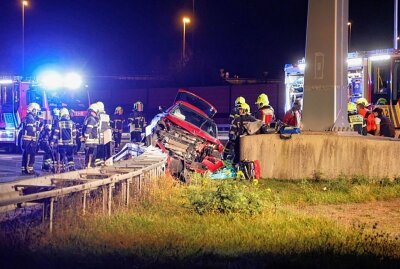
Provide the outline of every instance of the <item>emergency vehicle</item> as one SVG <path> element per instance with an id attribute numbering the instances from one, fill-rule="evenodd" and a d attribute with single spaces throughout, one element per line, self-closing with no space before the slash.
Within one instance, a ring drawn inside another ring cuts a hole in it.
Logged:
<path id="1" fill-rule="evenodd" d="M 378 50 L 348 53 L 348 100 L 355 103 L 359 98 L 364 97 L 375 107 L 379 107 L 384 110 L 384 114 L 392 120 L 396 129 L 400 129 L 400 104 L 399 100 L 400 96 L 400 51 L 392 49 L 386 49 L 382 50 Z M 288 110 L 295 99 L 302 99 L 304 90 L 304 72 L 306 65 L 304 58 L 296 64 L 286 64 L 284 69 L 285 73 L 286 100 L 285 109 Z"/>
<path id="2" fill-rule="evenodd" d="M 73 90 L 67 85 L 61 85 L 61 87 L 50 87 L 44 83 L 34 79 L 24 79 L 21 77 L 0 77 L 0 147 L 4 148 L 9 152 L 14 152 L 19 149 L 21 137 L 20 130 L 21 119 L 25 117 L 27 113 L 27 107 L 29 103 L 35 102 L 40 105 L 41 109 L 39 115 L 40 121 L 44 124 L 52 121 L 52 109 L 65 107 L 70 110 L 72 119 L 77 123 L 82 122 L 87 112 L 87 108 L 89 104 L 89 96 L 87 91 Z"/>

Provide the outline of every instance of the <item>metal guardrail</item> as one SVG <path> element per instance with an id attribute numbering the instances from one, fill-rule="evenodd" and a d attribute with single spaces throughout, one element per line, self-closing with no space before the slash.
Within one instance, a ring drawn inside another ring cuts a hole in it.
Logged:
<path id="1" fill-rule="evenodd" d="M 4 184 L 0 184 L 0 210 L 4 211 L 17 208 L 29 203 L 50 203 L 49 216 L 50 224 L 49 228 L 51 233 L 53 226 L 54 202 L 56 198 L 62 197 L 67 195 L 81 193 L 83 194 L 82 204 L 83 214 L 86 210 L 86 200 L 89 192 L 97 189 L 102 188 L 103 192 L 103 212 L 105 213 L 107 208 L 108 215 L 111 215 L 112 193 L 112 189 L 117 184 L 121 184 L 121 190 L 123 197 L 124 205 L 129 205 L 130 184 L 135 180 L 141 181 L 161 176 L 165 171 L 165 167 L 167 156 L 159 150 L 154 148 L 147 148 L 143 154 L 134 158 L 116 163 L 110 166 L 106 166 L 99 168 L 85 169 L 63 174 L 58 174 L 42 177 L 17 181 Z M 63 186 L 65 183 L 72 184 L 72 186 Z M 28 190 L 28 194 L 23 193 Z"/>

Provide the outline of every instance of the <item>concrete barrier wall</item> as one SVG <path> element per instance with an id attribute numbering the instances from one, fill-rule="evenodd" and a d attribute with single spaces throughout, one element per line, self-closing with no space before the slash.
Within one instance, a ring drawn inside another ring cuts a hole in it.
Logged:
<path id="1" fill-rule="evenodd" d="M 357 135 L 338 133 L 304 133 L 297 135 L 293 135 L 291 139 L 287 140 L 281 140 L 277 134 L 245 136 L 241 138 L 241 159 L 256 160 L 260 160 L 261 166 L 261 174 L 262 178 L 296 179 L 301 179 L 313 177 L 316 173 L 321 174 L 323 178 L 334 179 L 341 175 L 350 176 L 364 176 L 368 178 L 380 178 L 387 177 L 392 178 L 400 176 L 400 141 L 390 139 L 375 137 L 364 137 Z"/>

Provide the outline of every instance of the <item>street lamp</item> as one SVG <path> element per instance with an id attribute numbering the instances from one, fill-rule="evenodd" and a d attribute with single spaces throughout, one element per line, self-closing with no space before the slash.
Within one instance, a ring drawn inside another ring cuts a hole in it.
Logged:
<path id="1" fill-rule="evenodd" d="M 186 52 L 185 54 L 186 46 L 186 24 L 190 23 L 190 18 L 186 17 L 184 17 L 182 21 L 183 21 L 183 41 L 182 56 L 182 60 L 185 61 L 186 57 Z"/>
<path id="2" fill-rule="evenodd" d="M 25 16 L 25 6 L 28 6 L 29 4 L 29 2 L 24 0 L 23 2 L 22 0 L 22 75 L 24 75 L 24 56 L 24 34 Z"/>
<path id="3" fill-rule="evenodd" d="M 349 28 L 348 41 L 348 51 L 350 51 L 351 38 L 351 34 L 352 24 L 353 23 L 349 22 L 347 24 Z"/>

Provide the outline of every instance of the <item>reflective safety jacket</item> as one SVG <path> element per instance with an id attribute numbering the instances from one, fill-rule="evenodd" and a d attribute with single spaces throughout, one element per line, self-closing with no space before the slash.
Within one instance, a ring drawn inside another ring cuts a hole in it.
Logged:
<path id="1" fill-rule="evenodd" d="M 377 128 L 375 121 L 375 117 L 373 113 L 371 113 L 368 109 L 364 108 L 365 109 L 360 109 L 358 110 L 358 114 L 362 115 L 366 122 L 366 126 L 368 134 L 369 133 L 374 134 L 374 133 Z"/>
<path id="2" fill-rule="evenodd" d="M 117 114 L 119 115 L 114 115 L 111 122 L 111 126 L 114 132 L 118 132 L 122 133 L 123 127 L 123 125 L 125 121 L 124 117 L 125 116 Z"/>
<path id="3" fill-rule="evenodd" d="M 37 119 L 32 113 L 28 113 L 26 117 L 22 120 L 22 140 L 25 141 L 37 141 L 40 130 L 40 123 Z"/>
<path id="4" fill-rule="evenodd" d="M 145 131 L 145 128 L 147 125 L 144 115 L 144 113 L 140 111 L 133 111 L 129 116 L 128 120 L 130 124 L 130 132 L 141 132 L 141 133 Z"/>
<path id="5" fill-rule="evenodd" d="M 272 107 L 273 106 L 264 106 L 258 110 L 255 115 L 256 118 L 263 121 L 264 123 L 268 125 L 273 121 L 275 117 L 274 110 Z"/>
<path id="6" fill-rule="evenodd" d="M 234 120 L 240 116 L 238 110 L 237 106 L 236 108 L 235 106 L 231 111 L 230 115 L 229 116 L 229 120 L 231 124 L 232 124 Z"/>
<path id="7" fill-rule="evenodd" d="M 98 130 L 99 124 L 99 119 L 93 115 L 89 115 L 85 118 L 83 126 L 83 134 L 85 138 L 85 144 L 88 145 L 95 145 L 99 144 L 99 134 Z"/>
<path id="8" fill-rule="evenodd" d="M 76 127 L 73 121 L 69 119 L 65 118 L 61 118 L 58 123 L 58 126 L 53 127 L 55 128 L 54 132 L 55 134 L 52 138 L 59 142 L 57 143 L 60 145 L 71 145 L 71 146 L 76 144 Z"/>
<path id="9" fill-rule="evenodd" d="M 360 134 L 364 134 L 363 129 L 366 128 L 366 124 L 364 119 L 361 115 L 354 111 L 355 112 L 348 112 L 348 119 L 351 129 L 358 132 Z"/>
<path id="10" fill-rule="evenodd" d="M 247 115 L 239 115 L 241 116 L 235 118 L 232 123 L 230 128 L 229 135 L 229 140 L 233 141 L 240 137 L 242 135 L 248 134 L 245 125 L 246 123 L 251 122 L 257 121 L 257 120 L 254 116 L 246 114 Z"/>

